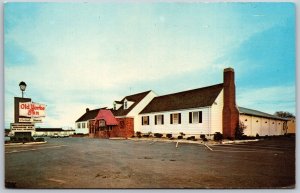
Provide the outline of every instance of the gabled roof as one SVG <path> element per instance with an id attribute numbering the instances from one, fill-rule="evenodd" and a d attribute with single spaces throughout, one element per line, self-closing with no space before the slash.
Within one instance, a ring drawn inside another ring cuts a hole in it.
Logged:
<path id="1" fill-rule="evenodd" d="M 87 121 L 91 119 L 94 119 L 97 115 L 99 111 L 101 108 L 97 109 L 91 110 L 88 111 L 84 114 L 77 120 L 75 121 L 78 122 Z"/>
<path id="2" fill-rule="evenodd" d="M 116 116 L 124 116 L 128 114 L 143 98 L 151 92 L 151 90 L 148 91 L 132 95 L 130 95 L 125 97 L 120 101 L 118 102 L 121 102 L 122 106 L 118 109 L 116 110 L 112 110 L 113 115 Z M 134 102 L 128 109 L 124 109 L 123 104 L 125 99 L 128 99 L 126 100 Z"/>
<path id="3" fill-rule="evenodd" d="M 238 107 L 238 109 L 240 113 L 241 114 L 250 115 L 266 118 L 270 118 L 280 120 L 287 120 L 289 119 L 279 117 L 277 116 L 266 113 L 259 111 L 255 110 L 242 107 Z"/>
<path id="4" fill-rule="evenodd" d="M 111 111 L 106 109 L 100 109 L 99 113 L 98 114 L 95 119 L 96 120 L 101 120 L 101 119 L 105 120 L 107 126 L 108 125 L 118 125 L 118 123 Z"/>
<path id="5" fill-rule="evenodd" d="M 139 113 L 141 114 L 154 112 L 158 112 L 176 110 L 192 108 L 211 106 L 223 88 L 223 83 L 207 87 L 200 88 L 181 92 L 165 95 L 156 97 Z"/>

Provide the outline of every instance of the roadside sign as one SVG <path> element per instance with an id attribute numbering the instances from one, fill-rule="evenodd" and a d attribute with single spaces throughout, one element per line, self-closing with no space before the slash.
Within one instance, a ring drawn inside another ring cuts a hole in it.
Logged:
<path id="1" fill-rule="evenodd" d="M 35 125 L 30 123 L 11 123 L 11 131 L 34 131 L 35 129 Z"/>
<path id="2" fill-rule="evenodd" d="M 36 117 L 31 118 L 27 117 L 29 118 L 19 118 L 19 122 L 22 123 L 26 122 L 27 124 L 28 122 L 35 123 L 42 123 L 43 119 L 42 121 L 42 118 L 39 117 L 35 118 Z"/>
<path id="3" fill-rule="evenodd" d="M 45 117 L 45 113 L 46 105 L 37 103 L 29 102 L 20 102 L 19 105 L 19 116 L 32 117 Z"/>

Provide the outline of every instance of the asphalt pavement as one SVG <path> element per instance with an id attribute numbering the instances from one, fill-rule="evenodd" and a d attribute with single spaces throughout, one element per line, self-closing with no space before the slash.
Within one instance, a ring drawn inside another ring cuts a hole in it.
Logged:
<path id="1" fill-rule="evenodd" d="M 47 138 L 48 143 L 36 145 L 5 146 L 5 179 L 8 187 L 23 188 L 219 188 L 293 188 L 295 184 L 295 138 L 283 138 L 268 139 L 256 142 L 251 142 L 243 144 L 222 145 L 186 144 L 179 143 L 176 148 L 176 141 L 159 142 L 155 141 L 131 140 L 116 140 L 85 138 Z"/>

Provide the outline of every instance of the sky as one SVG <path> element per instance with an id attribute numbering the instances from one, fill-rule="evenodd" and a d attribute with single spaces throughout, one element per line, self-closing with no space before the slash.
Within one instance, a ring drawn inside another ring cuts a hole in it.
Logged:
<path id="1" fill-rule="evenodd" d="M 235 72 L 236 95 L 237 105 L 273 114 L 277 111 L 286 111 L 296 114 L 295 78 L 296 70 L 295 39 L 295 6 L 291 3 L 176 3 L 5 3 L 4 8 L 4 77 L 5 127 L 9 129 L 9 124 L 13 122 L 14 96 L 21 97 L 21 92 L 18 85 L 22 81 L 26 82 L 27 86 L 24 96 L 30 98 L 35 102 L 47 104 L 46 116 L 43 123 L 36 125 L 42 127 L 74 127 L 77 119 L 84 113 L 86 108 L 112 107 L 113 100 L 120 100 L 125 96 L 145 91 L 153 90 L 157 95 L 161 95 L 223 83 L 223 68 L 233 67 Z"/>

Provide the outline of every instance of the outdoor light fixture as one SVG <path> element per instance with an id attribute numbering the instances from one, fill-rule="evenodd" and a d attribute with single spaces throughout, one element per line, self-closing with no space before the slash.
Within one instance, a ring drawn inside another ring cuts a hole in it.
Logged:
<path id="1" fill-rule="evenodd" d="M 21 81 L 19 84 L 20 89 L 22 92 L 22 99 L 23 97 L 23 92 L 25 91 L 26 87 L 27 86 L 25 82 Z"/>

